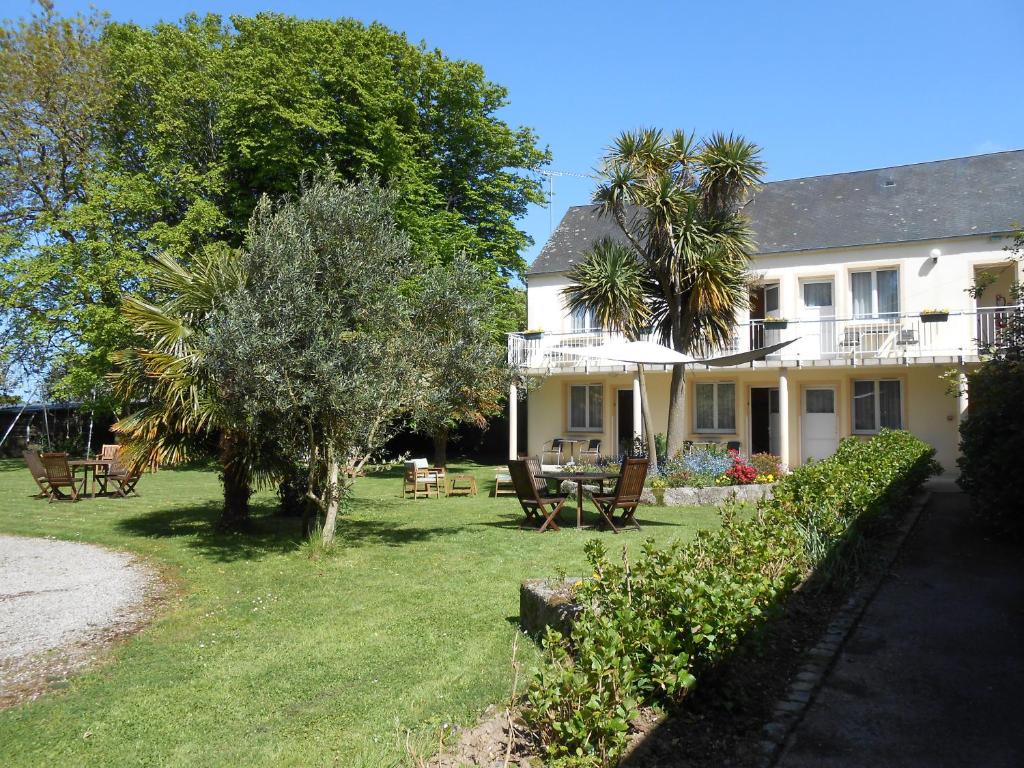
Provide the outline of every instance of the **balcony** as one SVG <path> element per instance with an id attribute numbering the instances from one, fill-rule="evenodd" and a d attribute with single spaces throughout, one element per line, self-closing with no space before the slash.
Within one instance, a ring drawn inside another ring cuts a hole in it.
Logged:
<path id="1" fill-rule="evenodd" d="M 943 318 L 912 313 L 874 317 L 797 320 L 775 323 L 758 320 L 738 324 L 731 344 L 709 356 L 725 355 L 788 341 L 794 342 L 765 360 L 753 363 L 757 367 L 802 366 L 836 366 L 956 362 L 978 360 L 980 350 L 996 342 L 1010 312 L 1023 311 L 1024 307 L 1009 306 L 953 311 Z M 620 334 L 597 330 L 577 333 L 509 334 L 508 357 L 510 364 L 534 372 L 624 370 L 624 363 L 580 356 L 576 350 L 624 340 Z"/>

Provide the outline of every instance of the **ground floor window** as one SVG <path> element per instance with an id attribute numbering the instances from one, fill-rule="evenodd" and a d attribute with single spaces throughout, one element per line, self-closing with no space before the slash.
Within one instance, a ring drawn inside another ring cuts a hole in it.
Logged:
<path id="1" fill-rule="evenodd" d="M 855 433 L 867 434 L 876 433 L 882 428 L 902 429 L 902 399 L 901 382 L 897 380 L 856 380 L 853 387 L 853 429 Z"/>
<path id="2" fill-rule="evenodd" d="M 735 382 L 718 382 L 695 384 L 696 409 L 695 430 L 699 432 L 735 432 Z"/>
<path id="3" fill-rule="evenodd" d="M 569 430 L 598 431 L 603 430 L 603 384 L 575 384 L 569 386 Z"/>

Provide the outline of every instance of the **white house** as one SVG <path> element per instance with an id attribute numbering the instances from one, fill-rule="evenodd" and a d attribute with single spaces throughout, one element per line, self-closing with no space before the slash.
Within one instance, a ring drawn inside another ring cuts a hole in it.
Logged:
<path id="1" fill-rule="evenodd" d="M 869 435 L 886 426 L 908 429 L 936 447 L 942 465 L 955 469 L 959 419 L 967 407 L 967 395 L 950 396 L 940 375 L 951 369 L 966 370 L 979 362 L 978 348 L 998 332 L 1017 267 L 1006 258 L 1012 231 L 1024 221 L 1024 151 L 1011 151 L 950 160 L 766 183 L 746 208 L 759 246 L 752 264 L 755 279 L 749 309 L 740 318 L 730 350 L 740 351 L 790 339 L 798 340 L 766 360 L 730 368 L 688 367 L 684 429 L 693 441 L 738 442 L 744 454 L 770 450 L 791 465 L 830 454 L 844 435 Z M 522 444 L 529 454 L 539 454 L 552 438 L 601 439 L 603 454 L 619 454 L 640 431 L 638 386 L 632 366 L 574 356 L 571 349 L 609 342 L 614 335 L 567 311 L 560 291 L 568 284 L 567 272 L 603 236 L 621 237 L 614 222 L 592 205 L 570 208 L 528 271 L 528 327 L 543 333 L 513 334 L 509 339 L 509 359 L 540 381 L 528 394 L 527 434 L 522 442 L 511 418 L 510 455 Z M 667 431 L 670 370 L 657 368 L 647 375 L 654 429 Z M 976 300 L 967 291 L 983 272 L 991 283 Z M 925 310 L 948 310 L 948 316 L 928 314 Z"/>

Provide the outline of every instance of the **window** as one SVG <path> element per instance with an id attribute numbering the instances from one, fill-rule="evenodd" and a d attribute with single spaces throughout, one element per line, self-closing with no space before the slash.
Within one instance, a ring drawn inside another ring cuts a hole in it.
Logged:
<path id="1" fill-rule="evenodd" d="M 893 269 L 851 273 L 851 287 L 853 302 L 853 313 L 855 318 L 866 318 L 887 317 L 899 314 L 899 294 L 898 271 Z"/>
<path id="2" fill-rule="evenodd" d="M 764 315 L 771 317 L 778 317 L 780 312 L 780 290 L 778 284 L 769 284 L 764 287 Z"/>
<path id="3" fill-rule="evenodd" d="M 571 312 L 571 326 L 572 332 L 578 333 L 585 332 L 597 329 L 592 310 L 578 309 Z"/>
<path id="4" fill-rule="evenodd" d="M 603 429 L 603 384 L 585 384 L 583 385 L 571 385 L 569 389 L 569 429 L 581 431 L 599 431 Z"/>
<path id="5" fill-rule="evenodd" d="M 803 283 L 804 307 L 826 307 L 830 308 L 833 306 L 832 289 L 832 281 L 826 282 L 807 282 Z"/>
<path id="6" fill-rule="evenodd" d="M 731 433 L 735 431 L 735 384 L 731 382 L 720 382 L 716 383 L 696 383 L 696 411 L 695 430 L 699 432 L 724 432 Z"/>
<path id="7" fill-rule="evenodd" d="M 830 389 L 808 389 L 806 392 L 806 413 L 811 414 L 817 413 L 824 414 L 835 414 L 834 395 L 834 390 Z"/>
<path id="8" fill-rule="evenodd" d="M 902 429 L 901 381 L 897 380 L 854 380 L 853 403 L 853 432 L 858 433 L 874 433 L 883 428 Z"/>

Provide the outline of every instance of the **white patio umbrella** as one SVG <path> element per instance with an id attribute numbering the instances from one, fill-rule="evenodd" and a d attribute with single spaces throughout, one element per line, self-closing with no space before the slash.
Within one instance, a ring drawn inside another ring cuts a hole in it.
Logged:
<path id="1" fill-rule="evenodd" d="M 643 365 L 656 365 L 695 364 L 719 367 L 739 365 L 761 359 L 796 341 L 791 340 L 745 352 L 711 358 L 698 359 L 652 341 L 633 341 L 615 342 L 592 347 L 583 347 L 572 349 L 571 353 L 578 356 L 627 363 L 635 363 L 643 383 Z M 641 410 L 645 411 L 646 386 L 641 386 Z M 570 350 L 561 350 L 564 354 Z"/>

